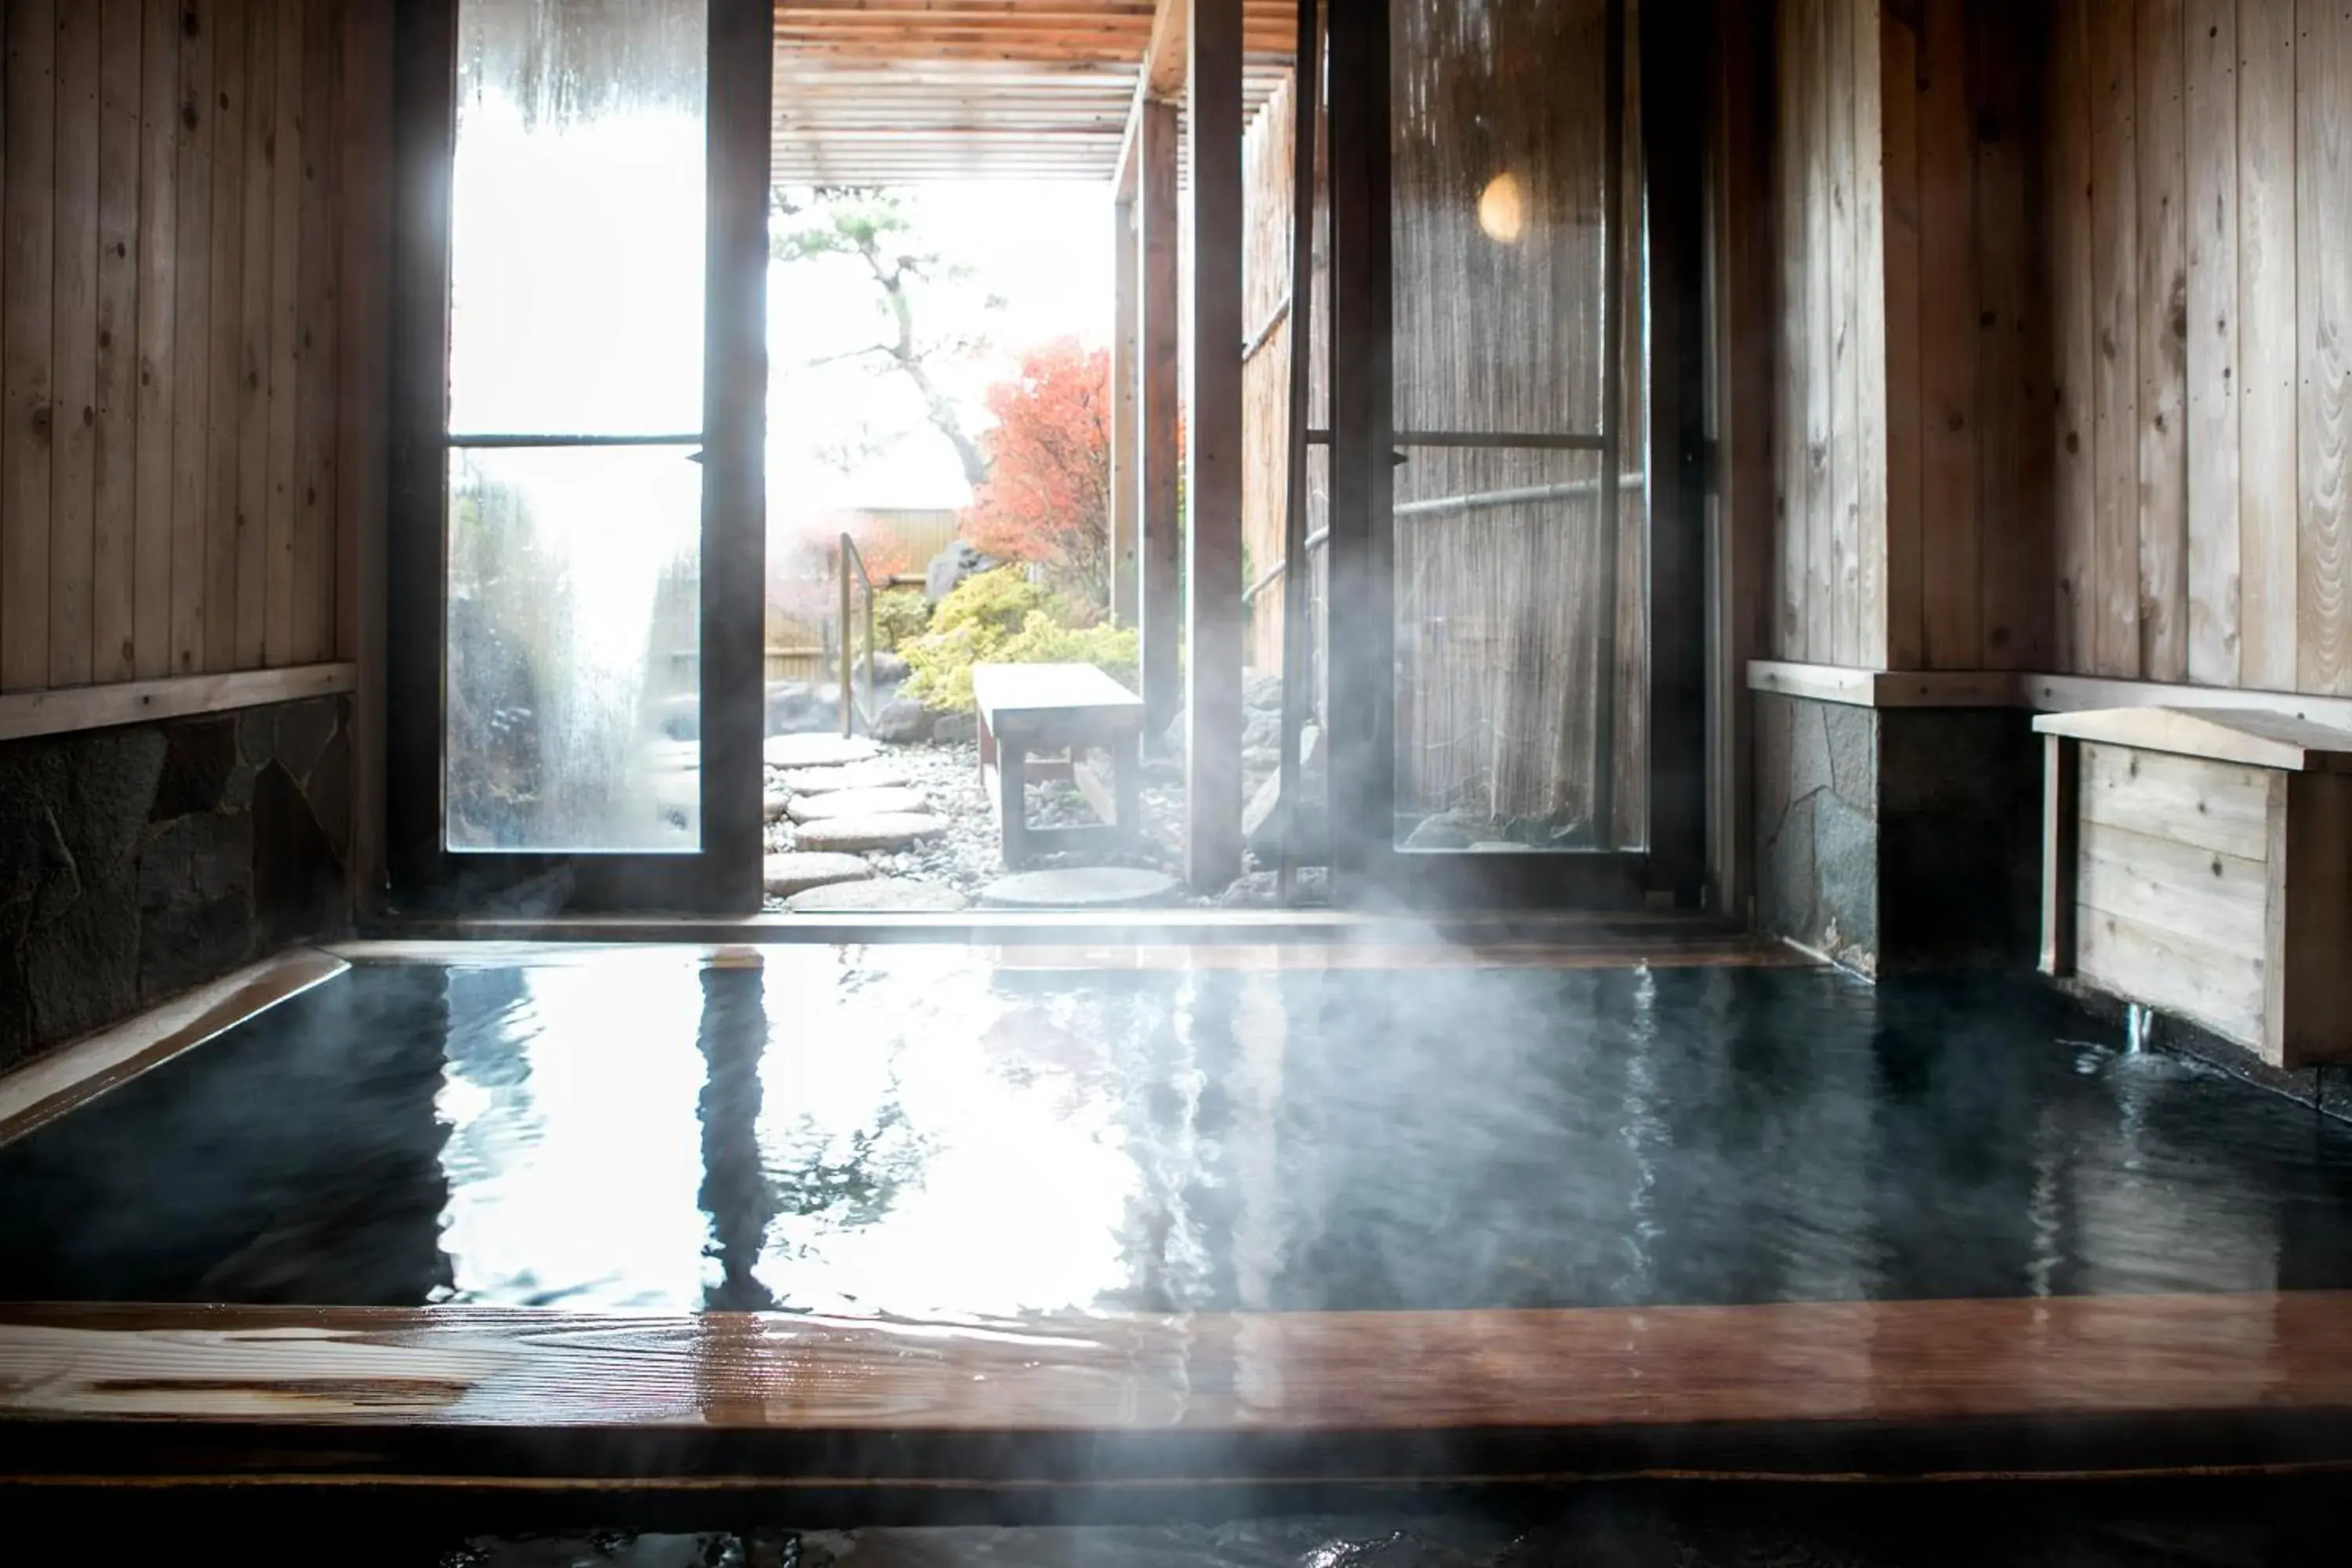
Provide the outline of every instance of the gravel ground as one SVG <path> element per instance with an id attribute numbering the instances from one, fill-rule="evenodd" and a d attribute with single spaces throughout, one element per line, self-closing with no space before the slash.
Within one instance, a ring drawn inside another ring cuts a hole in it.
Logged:
<path id="1" fill-rule="evenodd" d="M 877 876 L 951 887 L 970 897 L 1005 873 L 993 815 L 980 783 L 977 746 L 970 742 L 891 746 L 884 757 L 929 799 L 933 812 L 948 824 L 944 835 L 905 849 L 865 854 Z M 1182 788 L 1172 763 L 1147 763 L 1142 793 L 1144 829 L 1139 840 L 1127 852 L 1039 856 L 1029 869 L 1068 865 L 1119 865 L 1181 874 Z M 1074 825 L 1096 820 L 1075 784 L 1055 782 L 1029 784 L 1030 821 L 1038 826 Z M 794 824 L 782 819 L 768 824 L 765 846 L 771 854 L 794 848 Z M 769 769 L 769 787 L 782 787 L 778 770 Z M 1194 907 L 1212 907 L 1217 900 L 1194 899 Z M 782 910 L 782 900 L 769 900 L 770 910 Z"/>

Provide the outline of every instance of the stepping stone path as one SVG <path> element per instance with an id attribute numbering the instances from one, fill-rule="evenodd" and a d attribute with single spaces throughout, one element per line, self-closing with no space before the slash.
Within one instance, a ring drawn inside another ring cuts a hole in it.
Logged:
<path id="1" fill-rule="evenodd" d="M 902 813 L 829 818 L 802 826 L 794 835 L 800 849 L 852 852 L 898 849 L 914 842 L 940 835 L 946 830 L 946 822 L 929 814 Z"/>
<path id="2" fill-rule="evenodd" d="M 786 910 L 795 913 L 950 912 L 966 909 L 965 898 L 950 887 L 893 879 L 877 879 L 871 880 L 828 885 L 795 894 L 785 900 Z"/>
<path id="3" fill-rule="evenodd" d="M 1011 875 L 992 882 L 980 891 L 979 901 L 983 908 L 1005 909 L 1114 910 L 1156 907 L 1175 901 L 1182 889 L 1176 879 L 1163 873 L 1147 869 L 1108 867 L 1090 867 L 1039 870 Z"/>
<path id="4" fill-rule="evenodd" d="M 910 777 L 905 769 L 886 760 L 826 767 L 796 769 L 783 773 L 778 783 L 788 795 L 811 795 L 853 790 L 890 788 L 908 785 Z"/>
<path id="5" fill-rule="evenodd" d="M 767 855 L 763 862 L 763 886 L 768 896 L 788 900 L 810 889 L 871 879 L 874 874 L 869 863 L 854 854 L 803 851 Z"/>
<path id="6" fill-rule="evenodd" d="M 803 825 L 823 820 L 906 814 L 925 814 L 929 803 L 920 790 L 900 787 L 867 789 L 854 789 L 817 795 L 795 796 L 787 808 L 793 821 Z"/>
<path id="7" fill-rule="evenodd" d="M 763 792 L 763 817 L 770 822 L 785 816 L 792 797 L 790 792 L 773 789 Z"/>
<path id="8" fill-rule="evenodd" d="M 882 755 L 880 744 L 866 737 L 846 737 L 826 733 L 775 735 L 763 742 L 763 760 L 767 766 L 788 769 L 829 767 L 869 761 Z"/>

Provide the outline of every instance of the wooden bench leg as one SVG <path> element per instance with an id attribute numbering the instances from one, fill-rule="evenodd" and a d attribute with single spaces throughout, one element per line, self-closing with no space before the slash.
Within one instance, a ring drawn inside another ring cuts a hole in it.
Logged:
<path id="1" fill-rule="evenodd" d="M 1118 740 L 1110 747 L 1116 795 L 1115 826 L 1125 834 L 1140 837 L 1143 828 L 1140 807 L 1140 771 L 1142 739 L 1140 733 L 1129 733 Z"/>
<path id="2" fill-rule="evenodd" d="M 998 777 L 1002 851 L 1007 869 L 1018 869 L 1029 858 L 1025 794 L 1025 748 L 1021 742 L 999 740 L 995 747 Z"/>

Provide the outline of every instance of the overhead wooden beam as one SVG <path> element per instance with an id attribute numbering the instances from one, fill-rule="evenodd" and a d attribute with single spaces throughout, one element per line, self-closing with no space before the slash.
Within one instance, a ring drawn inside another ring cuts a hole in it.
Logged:
<path id="1" fill-rule="evenodd" d="M 1139 433 L 1139 251 L 1135 202 L 1129 198 L 1113 203 L 1114 247 L 1114 320 L 1111 353 L 1111 419 L 1108 596 L 1115 624 L 1129 627 L 1138 624 L 1139 528 L 1142 508 Z"/>
<path id="2" fill-rule="evenodd" d="M 1192 184 L 1190 420 L 1186 453 L 1186 690 L 1187 875 L 1196 892 L 1220 889 L 1243 872 L 1243 728 L 1242 398 L 1244 195 L 1242 0 L 1189 0 L 1186 128 Z"/>
<path id="3" fill-rule="evenodd" d="M 1144 107 L 1139 163 L 1137 289 L 1139 321 L 1139 479 L 1140 497 L 1137 623 L 1140 629 L 1140 671 L 1149 739 L 1155 743 L 1164 735 L 1181 702 L 1178 480 L 1180 406 L 1179 245 L 1177 194 L 1177 110 L 1173 104 L 1152 102 Z"/>
<path id="4" fill-rule="evenodd" d="M 1183 94 L 1189 65 L 1188 46 L 1191 0 L 1160 0 L 1144 53 L 1133 99 L 1127 119 L 1114 183 L 1115 196 L 1122 201 L 1134 195 L 1137 177 L 1137 158 L 1146 105 L 1153 103 L 1172 104 Z"/>

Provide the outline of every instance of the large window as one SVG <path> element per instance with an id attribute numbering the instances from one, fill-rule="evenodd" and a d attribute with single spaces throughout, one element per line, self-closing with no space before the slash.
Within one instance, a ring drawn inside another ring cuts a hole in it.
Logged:
<path id="1" fill-rule="evenodd" d="M 450 850 L 696 851 L 700 846 L 699 604 L 705 295 L 707 0 L 462 0 L 451 227 L 444 837 Z"/>

